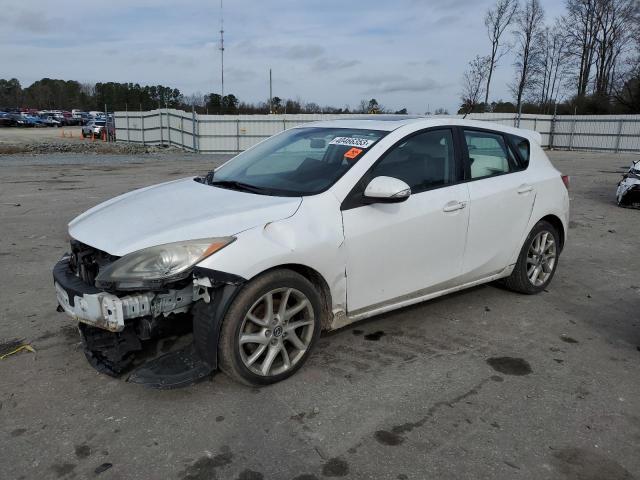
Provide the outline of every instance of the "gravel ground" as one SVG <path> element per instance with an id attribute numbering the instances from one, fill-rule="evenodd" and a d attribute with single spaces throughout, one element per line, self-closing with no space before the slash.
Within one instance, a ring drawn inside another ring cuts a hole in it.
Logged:
<path id="1" fill-rule="evenodd" d="M 640 211 L 617 208 L 613 202 L 616 183 L 632 156 L 552 151 L 552 161 L 572 178 L 572 217 L 568 242 L 549 290 L 537 296 L 522 296 L 488 285 L 387 314 L 322 337 L 308 364 L 291 379 L 270 387 L 253 389 L 237 385 L 221 374 L 191 388 L 173 391 L 153 391 L 96 373 L 83 358 L 75 326 L 56 311 L 50 269 L 66 248 L 66 222 L 92 205 L 133 188 L 204 172 L 223 158 L 168 152 L 152 155 L 118 156 L 0 156 L 0 343 L 19 337 L 31 343 L 37 353 L 22 352 L 0 361 L 0 478 L 209 479 L 317 479 L 331 477 L 362 479 L 640 479 L 640 259 L 638 249 Z"/>
<path id="2" fill-rule="evenodd" d="M 55 127 L 21 128 L 0 128 L 0 144 L 17 144 L 40 143 L 47 143 L 65 140 L 78 139 L 81 135 L 81 127 L 77 126 L 71 127 L 63 127 L 59 128 Z M 63 131 L 65 136 L 63 138 Z"/>
<path id="3" fill-rule="evenodd" d="M 61 153 L 82 154 L 106 154 L 133 155 L 159 151 L 164 149 L 159 147 L 146 147 L 142 145 L 125 143 L 104 142 L 99 140 L 84 139 L 81 134 L 81 127 L 75 125 L 74 127 L 18 128 L 0 128 L 0 155 L 27 154 L 57 154 Z"/>

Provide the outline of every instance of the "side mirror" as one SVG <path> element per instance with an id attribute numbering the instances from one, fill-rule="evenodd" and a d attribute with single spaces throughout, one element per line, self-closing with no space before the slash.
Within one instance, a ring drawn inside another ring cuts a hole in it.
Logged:
<path id="1" fill-rule="evenodd" d="M 364 196 L 368 201 L 368 203 L 398 203 L 407 200 L 411 194 L 411 189 L 405 182 L 396 178 L 385 176 L 379 176 L 372 179 L 365 189 Z"/>

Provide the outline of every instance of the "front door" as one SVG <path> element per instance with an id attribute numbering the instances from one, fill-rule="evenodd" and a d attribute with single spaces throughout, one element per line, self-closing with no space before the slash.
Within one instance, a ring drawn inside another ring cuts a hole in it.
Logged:
<path id="1" fill-rule="evenodd" d="M 346 200 L 342 211 L 347 257 L 347 303 L 349 314 L 389 301 L 401 300 L 400 297 L 418 294 L 431 288 L 437 290 L 455 282 L 461 274 L 469 212 L 467 185 L 457 183 L 460 175 L 459 162 L 454 148 L 453 131 L 447 128 L 425 130 L 411 135 L 390 148 L 363 178 L 362 189 L 370 179 L 380 176 L 394 177 L 404 181 L 411 187 L 412 194 L 405 202 L 392 204 L 365 204 Z M 356 190 L 350 196 L 362 194 Z"/>

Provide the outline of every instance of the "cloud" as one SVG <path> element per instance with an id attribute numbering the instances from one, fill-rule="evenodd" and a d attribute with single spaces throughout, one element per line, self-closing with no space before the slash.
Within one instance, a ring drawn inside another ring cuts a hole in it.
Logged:
<path id="1" fill-rule="evenodd" d="M 358 60 L 348 60 L 331 58 L 325 57 L 321 57 L 314 62 L 311 66 L 312 71 L 321 71 L 334 72 L 337 70 L 343 70 L 360 64 L 361 62 Z"/>
<path id="2" fill-rule="evenodd" d="M 394 81 L 383 82 L 368 92 L 375 93 L 387 93 L 410 92 L 425 92 L 440 89 L 441 85 L 433 80 L 428 78 L 424 78 L 420 79 L 406 79 Z"/>
<path id="3" fill-rule="evenodd" d="M 366 86 L 364 93 L 376 93 L 376 94 L 408 92 L 425 92 L 439 89 L 443 86 L 434 80 L 429 78 L 415 78 L 402 74 L 396 73 L 369 74 L 356 77 L 352 77 L 346 80 L 347 82 Z"/>
<path id="4" fill-rule="evenodd" d="M 350 83 L 362 85 L 377 86 L 390 82 L 407 80 L 407 77 L 405 75 L 394 73 L 386 74 L 388 73 L 381 73 L 377 74 L 371 73 L 368 73 L 356 76 L 355 76 L 345 80 Z"/>
<path id="5" fill-rule="evenodd" d="M 237 49 L 241 52 L 252 55 L 275 57 L 284 58 L 295 60 L 304 59 L 313 59 L 321 56 L 324 52 L 324 46 L 310 44 L 306 45 L 299 44 L 293 45 L 259 45 L 249 41 L 242 41 L 237 45 Z"/>

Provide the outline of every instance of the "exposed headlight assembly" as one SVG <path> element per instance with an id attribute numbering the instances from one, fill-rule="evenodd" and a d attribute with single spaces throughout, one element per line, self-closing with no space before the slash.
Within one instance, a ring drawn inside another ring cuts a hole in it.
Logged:
<path id="1" fill-rule="evenodd" d="M 133 290 L 143 288 L 158 288 L 165 284 L 177 281 L 188 277 L 193 266 L 233 242 L 236 237 L 220 237 L 185 241 L 160 245 L 143 249 L 124 256 L 102 269 L 96 279 L 96 285 L 100 288 L 126 290 Z"/>

